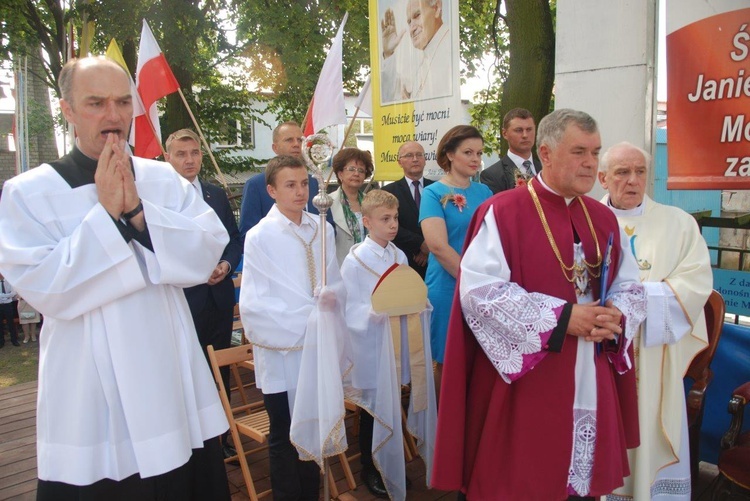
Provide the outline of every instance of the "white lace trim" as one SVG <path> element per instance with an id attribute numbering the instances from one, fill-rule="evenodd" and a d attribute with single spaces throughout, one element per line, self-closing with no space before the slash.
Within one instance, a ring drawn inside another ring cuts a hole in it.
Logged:
<path id="1" fill-rule="evenodd" d="M 657 496 L 680 496 L 682 497 L 691 495 L 691 482 L 690 478 L 685 478 L 681 479 L 659 479 L 652 485 L 650 491 L 652 499 Z"/>
<path id="2" fill-rule="evenodd" d="M 647 300 L 644 287 L 641 283 L 632 283 L 622 284 L 620 290 L 614 291 L 607 298 L 613 300 L 613 305 L 619 309 L 626 318 L 626 323 L 625 336 L 627 340 L 631 341 L 634 337 L 640 325 L 646 317 L 647 307 Z"/>
<path id="3" fill-rule="evenodd" d="M 594 457 L 594 453 L 596 438 L 596 410 L 582 409 L 574 409 L 573 445 L 571 463 L 569 473 L 568 483 L 575 491 L 580 496 L 587 496 L 589 492 L 593 473 Z"/>
<path id="4" fill-rule="evenodd" d="M 663 340 L 665 344 L 674 344 L 677 342 L 677 338 L 673 328 L 673 323 L 670 306 L 670 296 L 664 293 L 663 300 L 663 330 L 664 328 Z M 661 282 L 662 288 L 667 288 L 666 284 Z"/>
<path id="5" fill-rule="evenodd" d="M 519 373 L 523 367 L 523 356 L 541 351 L 540 333 L 552 330 L 557 324 L 557 317 L 552 310 L 565 304 L 564 300 L 538 293 L 529 293 L 513 282 L 497 282 L 470 290 L 460 298 L 466 322 L 487 356 L 504 380 L 508 381 L 505 375 Z"/>
<path id="6" fill-rule="evenodd" d="M 626 284 L 621 284 L 620 289 L 612 293 L 609 297 L 613 300 L 613 305 L 619 309 L 626 318 L 625 327 L 623 346 L 620 354 L 621 362 L 614 364 L 618 372 L 621 374 L 633 368 L 633 362 L 630 357 L 628 350 L 634 338 L 639 331 L 640 324 L 645 320 L 647 311 L 647 299 L 643 285 L 639 283 L 631 283 Z M 614 361 L 610 355 L 610 361 Z"/>

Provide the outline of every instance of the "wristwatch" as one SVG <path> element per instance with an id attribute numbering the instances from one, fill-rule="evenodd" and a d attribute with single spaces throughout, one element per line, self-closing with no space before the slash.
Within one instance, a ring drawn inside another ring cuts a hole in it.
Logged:
<path id="1" fill-rule="evenodd" d="M 143 211 L 143 205 L 141 200 L 139 198 L 139 202 L 137 206 L 132 210 L 128 212 L 122 213 L 121 217 L 125 220 L 128 221 L 139 214 Z"/>

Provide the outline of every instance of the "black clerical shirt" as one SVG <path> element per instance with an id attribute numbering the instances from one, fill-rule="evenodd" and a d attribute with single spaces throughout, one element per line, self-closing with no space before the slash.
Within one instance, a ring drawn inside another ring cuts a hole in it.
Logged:
<path id="1" fill-rule="evenodd" d="M 58 160 L 48 163 L 73 189 L 89 184 L 95 184 L 95 174 L 98 161 L 88 157 L 84 154 L 75 145 L 72 151 Z M 134 239 L 153 252 L 153 246 L 150 238 L 150 234 L 147 225 L 141 233 L 128 224 L 119 219 L 112 218 L 113 221 L 120 233 L 127 243 Z"/>

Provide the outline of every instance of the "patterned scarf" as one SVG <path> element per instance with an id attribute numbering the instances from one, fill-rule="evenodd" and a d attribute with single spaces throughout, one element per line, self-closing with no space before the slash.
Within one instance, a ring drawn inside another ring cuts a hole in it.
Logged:
<path id="1" fill-rule="evenodd" d="M 346 195 L 342 188 L 340 195 L 340 199 L 343 209 L 347 226 L 356 243 L 362 242 L 367 233 L 366 229 L 361 235 L 359 222 L 355 214 L 351 209 Z M 361 206 L 364 196 L 362 192 L 358 191 L 357 195 L 359 204 Z"/>

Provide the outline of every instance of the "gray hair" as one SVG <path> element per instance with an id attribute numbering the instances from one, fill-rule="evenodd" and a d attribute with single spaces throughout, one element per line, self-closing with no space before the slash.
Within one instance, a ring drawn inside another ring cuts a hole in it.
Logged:
<path id="1" fill-rule="evenodd" d="M 130 74 L 115 61 L 105 56 L 90 56 L 82 58 L 74 58 L 65 63 L 58 77 L 58 85 L 60 90 L 61 98 L 72 105 L 73 91 L 73 82 L 75 73 L 79 65 L 84 64 L 110 64 L 122 70 L 125 75 L 130 79 Z"/>
<path id="2" fill-rule="evenodd" d="M 599 172 L 607 172 L 611 165 L 611 158 L 614 151 L 617 150 L 626 148 L 635 150 L 642 154 L 645 160 L 645 164 L 647 168 L 650 168 L 652 159 L 651 160 L 651 155 L 641 148 L 634 145 L 626 141 L 623 141 L 612 146 L 606 150 L 599 160 Z"/>
<path id="3" fill-rule="evenodd" d="M 546 144 L 551 150 L 556 148 L 563 136 L 568 126 L 572 123 L 588 134 L 593 134 L 598 132 L 598 126 L 595 120 L 585 112 L 562 108 L 554 111 L 543 118 L 540 122 L 537 131 L 537 149 Z"/>

